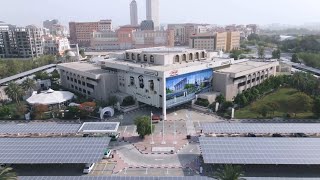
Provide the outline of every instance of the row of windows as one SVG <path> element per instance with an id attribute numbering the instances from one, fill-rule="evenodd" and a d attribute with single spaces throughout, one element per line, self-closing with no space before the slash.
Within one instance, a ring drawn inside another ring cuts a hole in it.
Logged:
<path id="1" fill-rule="evenodd" d="M 91 92 L 81 88 L 77 86 L 71 85 L 71 88 L 76 90 L 80 92 L 81 93 L 82 93 L 86 94 L 91 95 Z"/>
<path id="2" fill-rule="evenodd" d="M 70 80 L 72 82 L 80 84 L 78 85 L 86 86 L 87 84 L 87 87 L 94 89 L 94 85 L 93 85 L 89 83 L 83 82 L 85 81 L 78 80 L 75 78 L 74 78 L 67 76 L 67 80 Z"/>

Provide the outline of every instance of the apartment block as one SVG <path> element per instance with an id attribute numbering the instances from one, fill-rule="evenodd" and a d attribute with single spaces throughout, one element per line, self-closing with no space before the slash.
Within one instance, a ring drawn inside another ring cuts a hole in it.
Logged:
<path id="1" fill-rule="evenodd" d="M 63 37 L 48 35 L 50 36 L 43 36 L 44 50 L 44 54 L 57 55 L 58 55 L 62 56 L 66 50 L 69 50 L 70 48 L 69 40 L 65 37 Z"/>
<path id="2" fill-rule="evenodd" d="M 189 40 L 191 36 L 196 34 L 203 33 L 207 32 L 208 28 L 207 25 L 199 24 L 185 23 L 187 24 L 169 24 L 167 28 L 174 31 L 175 41 L 175 45 L 182 46 L 188 46 L 189 44 Z"/>
<path id="3" fill-rule="evenodd" d="M 97 22 L 71 22 L 69 23 L 70 37 L 70 42 L 73 44 L 79 44 L 79 46 L 88 47 L 90 46 L 90 42 L 92 37 L 92 33 L 95 31 L 108 31 L 112 30 L 112 21 L 110 20 L 101 20 Z"/>
<path id="4" fill-rule="evenodd" d="M 227 32 L 227 44 L 226 51 L 229 52 L 233 50 L 241 48 L 240 47 L 240 32 L 234 31 L 229 31 L 231 32 Z"/>
<path id="5" fill-rule="evenodd" d="M 0 44 L 1 49 L 2 49 L 0 53 L 2 57 L 9 58 L 34 58 L 43 55 L 43 44 L 42 37 L 43 31 L 41 28 L 37 28 L 37 27 L 32 25 L 25 27 L 13 28 L 6 30 L 0 31 L 0 39 L 1 46 Z"/>

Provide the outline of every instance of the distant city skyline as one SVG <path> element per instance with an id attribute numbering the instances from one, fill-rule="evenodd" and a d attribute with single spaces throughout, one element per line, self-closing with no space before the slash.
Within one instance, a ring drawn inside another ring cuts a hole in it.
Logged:
<path id="1" fill-rule="evenodd" d="M 173 23 L 203 23 L 223 25 L 232 24 L 249 24 L 253 23 L 262 25 L 275 23 L 296 25 L 300 25 L 305 23 L 320 22 L 320 11 L 317 9 L 320 5 L 320 1 L 316 0 L 251 0 L 227 0 L 223 1 L 201 0 L 159 0 L 160 4 L 160 24 Z M 30 0 L 24 1 L 18 0 L 2 1 L 2 8 L 0 14 L 0 21 L 4 21 L 11 24 L 15 24 L 19 26 L 25 26 L 31 24 L 42 26 L 42 22 L 49 19 L 58 19 L 63 25 L 67 25 L 71 21 L 96 21 L 102 19 L 112 19 L 115 26 L 130 24 L 130 10 L 129 5 L 131 0 L 112 1 L 90 0 L 64 1 L 66 0 L 44 0 L 40 1 L 36 0 Z M 146 0 L 136 0 L 138 4 L 139 14 L 139 23 L 146 18 Z"/>

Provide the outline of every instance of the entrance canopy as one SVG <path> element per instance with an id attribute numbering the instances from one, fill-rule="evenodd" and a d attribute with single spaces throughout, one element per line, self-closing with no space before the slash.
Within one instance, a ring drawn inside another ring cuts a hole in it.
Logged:
<path id="1" fill-rule="evenodd" d="M 53 105 L 63 103 L 72 99 L 73 99 L 74 95 L 73 93 L 66 91 L 55 91 L 51 89 L 48 90 L 48 91 L 37 94 L 35 91 L 31 97 L 27 99 L 27 102 L 32 105 L 38 104 L 49 105 Z"/>

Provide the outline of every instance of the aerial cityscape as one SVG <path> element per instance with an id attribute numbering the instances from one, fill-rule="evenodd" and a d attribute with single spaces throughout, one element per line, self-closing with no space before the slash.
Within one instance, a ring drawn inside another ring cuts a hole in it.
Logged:
<path id="1" fill-rule="evenodd" d="M 219 3 L 208 0 L 189 1 L 175 0 L 138 0 L 108 1 L 94 0 L 62 1 L 4 0 L 0 13 L 0 180 L 242 180 L 309 180 L 320 179 L 320 25 L 318 9 L 320 3 L 315 0 L 285 0 L 279 1 L 227 0 Z"/>

